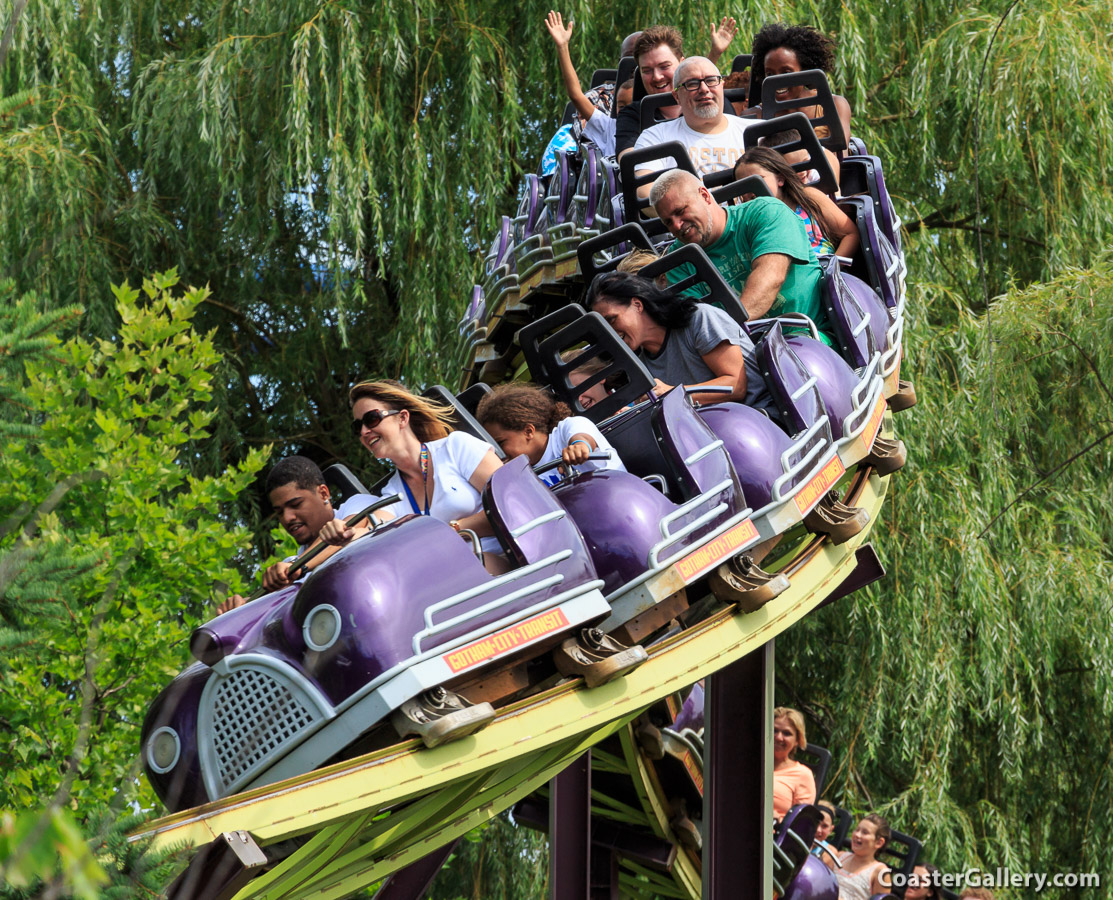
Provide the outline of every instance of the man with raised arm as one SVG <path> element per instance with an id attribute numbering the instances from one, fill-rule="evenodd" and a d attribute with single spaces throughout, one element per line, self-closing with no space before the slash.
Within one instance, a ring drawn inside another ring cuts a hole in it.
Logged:
<path id="1" fill-rule="evenodd" d="M 734 167 L 737 160 L 744 152 L 743 132 L 755 122 L 724 113 L 723 78 L 715 64 L 705 57 L 689 57 L 681 62 L 674 71 L 673 92 L 682 115 L 675 119 L 652 126 L 641 133 L 635 144 L 635 150 L 677 140 L 686 147 L 695 170 L 702 175 Z M 640 175 L 676 166 L 671 156 L 645 163 L 636 172 Z"/>
<path id="2" fill-rule="evenodd" d="M 821 300 L 822 272 L 800 219 L 783 201 L 763 196 L 726 209 L 717 204 L 701 181 L 686 171 L 674 169 L 661 174 L 652 185 L 649 200 L 676 241 L 668 250 L 693 243 L 702 247 L 726 281 L 740 296 L 741 302 L 751 319 L 801 313 L 813 319 L 825 344 L 832 345 Z M 690 267 L 680 267 L 668 273 L 669 282 L 675 283 L 690 273 Z"/>
<path id="3" fill-rule="evenodd" d="M 263 573 L 263 588 L 270 592 L 300 580 L 306 573 L 291 581 L 289 568 L 291 562 L 314 544 L 322 527 L 334 518 L 345 518 L 375 503 L 380 498 L 370 494 L 357 494 L 345 500 L 337 510 L 332 505 L 330 492 L 320 468 L 310 459 L 296 455 L 281 459 L 268 474 L 265 487 L 268 498 L 281 525 L 298 543 L 297 554 L 270 566 Z M 217 615 L 244 604 L 247 600 L 239 595 L 232 595 L 218 607 Z M 329 547 L 304 568 L 311 569 L 330 556 L 338 549 Z M 382 522 L 394 517 L 384 509 L 372 514 Z"/>

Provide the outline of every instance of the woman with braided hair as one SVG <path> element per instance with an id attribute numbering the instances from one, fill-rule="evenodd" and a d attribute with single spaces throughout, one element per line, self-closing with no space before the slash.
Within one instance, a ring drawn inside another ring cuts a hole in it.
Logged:
<path id="1" fill-rule="evenodd" d="M 525 454 L 533 466 L 559 459 L 589 469 L 611 469 L 625 471 L 625 467 L 612 447 L 590 420 L 580 416 L 571 416 L 569 407 L 535 385 L 514 383 L 498 386 L 481 400 L 475 416 L 509 458 Z M 612 451 L 610 460 L 588 460 L 588 455 L 596 449 Z M 560 477 L 554 472 L 541 476 L 548 483 L 555 483 Z"/>

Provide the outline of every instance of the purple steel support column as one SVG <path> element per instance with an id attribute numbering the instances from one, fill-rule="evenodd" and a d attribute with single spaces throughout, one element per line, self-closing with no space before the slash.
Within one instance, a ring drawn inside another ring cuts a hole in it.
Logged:
<path id="1" fill-rule="evenodd" d="M 702 895 L 705 900 L 733 900 L 737 898 L 768 898 L 772 896 L 772 778 L 773 640 L 763 646 L 707 678 L 705 693 L 704 823 Z"/>
<path id="2" fill-rule="evenodd" d="M 448 843 L 389 876 L 375 894 L 372 900 L 418 900 L 425 895 L 433 880 L 458 843 L 458 839 Z"/>
<path id="3" fill-rule="evenodd" d="M 620 900 L 619 887 L 619 874 L 618 855 L 612 851 L 608 852 L 597 846 L 593 846 L 590 862 L 591 874 L 591 887 L 590 894 L 591 900 Z"/>
<path id="4" fill-rule="evenodd" d="M 590 808 L 590 753 L 585 753 L 550 781 L 549 833 L 550 843 L 550 897 L 554 900 L 589 900 L 591 875 L 590 856 L 591 831 Z"/>

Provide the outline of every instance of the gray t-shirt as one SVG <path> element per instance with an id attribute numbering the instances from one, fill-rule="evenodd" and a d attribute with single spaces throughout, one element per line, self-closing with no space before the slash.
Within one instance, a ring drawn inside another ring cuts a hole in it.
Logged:
<path id="1" fill-rule="evenodd" d="M 699 302 L 691 322 L 683 328 L 669 330 L 664 344 L 655 357 L 639 351 L 641 358 L 652 375 L 669 385 L 696 384 L 708 381 L 716 377 L 701 357 L 726 341 L 742 348 L 747 378 L 745 404 L 761 409 L 769 409 L 774 406 L 756 362 L 754 344 L 741 328 L 725 311 Z"/>

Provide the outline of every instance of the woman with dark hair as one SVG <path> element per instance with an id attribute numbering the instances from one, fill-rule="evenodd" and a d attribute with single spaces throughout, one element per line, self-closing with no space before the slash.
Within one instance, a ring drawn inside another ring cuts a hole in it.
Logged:
<path id="1" fill-rule="evenodd" d="M 483 507 L 481 494 L 489 479 L 502 463 L 486 441 L 452 429 L 450 408 L 414 394 L 396 381 L 358 383 L 348 391 L 353 416 L 352 431 L 374 458 L 391 462 L 397 469 L 381 493 L 404 495 L 400 512 L 431 516 L 450 524 L 456 531 L 469 530 L 480 536 L 487 569 L 496 575 L 509 569 Z M 343 544 L 367 530 L 347 528 L 341 520 L 334 520 L 321 529 L 320 538 L 329 544 Z"/>
<path id="2" fill-rule="evenodd" d="M 753 42 L 749 102 L 750 109 L 761 104 L 762 82 L 768 76 L 818 69 L 830 75 L 834 62 L 834 40 L 815 29 L 804 25 L 789 26 L 779 23 L 766 24 L 756 35 Z M 839 95 L 833 95 L 835 106 L 847 140 L 851 133 L 851 109 L 845 98 Z M 777 90 L 777 100 L 795 99 L 814 95 L 805 86 Z M 817 107 L 812 110 L 802 109 L 813 119 L 822 116 L 822 109 Z M 816 130 L 817 137 L 821 139 L 828 137 L 826 129 L 821 127 Z"/>
<path id="3" fill-rule="evenodd" d="M 597 275 L 588 291 L 588 307 L 601 315 L 629 347 L 637 353 L 657 382 L 655 390 L 661 394 L 677 385 L 698 386 L 722 385 L 732 388 L 731 394 L 711 392 L 693 394 L 701 404 L 735 400 L 759 407 L 771 407 L 771 401 L 755 360 L 753 342 L 725 312 L 658 286 L 640 275 L 614 272 Z"/>
<path id="4" fill-rule="evenodd" d="M 779 152 L 765 147 L 753 147 L 736 162 L 734 173 L 735 180 L 755 175 L 763 179 L 773 195 L 795 210 L 796 214 L 802 221 L 815 253 L 852 257 L 859 244 L 859 235 L 853 221 L 822 191 L 802 184 L 796 173 Z"/>
<path id="5" fill-rule="evenodd" d="M 626 470 L 616 452 L 591 420 L 581 416 L 572 416 L 569 407 L 535 385 L 512 383 L 498 386 L 482 398 L 476 410 L 476 417 L 509 459 L 526 454 L 532 467 L 559 459 L 586 469 Z M 611 459 L 603 461 L 588 460 L 588 455 L 595 450 L 611 450 Z M 541 475 L 543 481 L 554 483 L 560 479 L 556 472 Z"/>
<path id="6" fill-rule="evenodd" d="M 904 900 L 941 900 L 939 870 L 936 866 L 929 864 L 916 864 L 913 869 L 904 896 Z"/>

